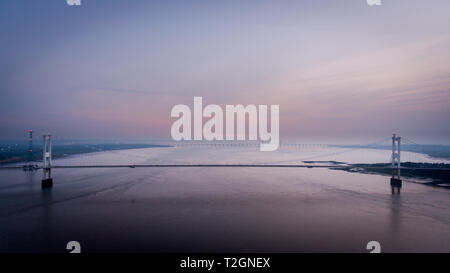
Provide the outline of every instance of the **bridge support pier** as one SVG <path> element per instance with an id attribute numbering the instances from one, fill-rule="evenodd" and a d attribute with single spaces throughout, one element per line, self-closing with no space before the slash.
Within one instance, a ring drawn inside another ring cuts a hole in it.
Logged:
<path id="1" fill-rule="evenodd" d="M 43 179 L 41 185 L 42 189 L 47 189 L 52 188 L 53 184 L 53 179 L 51 178 L 47 178 L 49 179 Z"/>
<path id="2" fill-rule="evenodd" d="M 402 180 L 400 179 L 395 178 L 391 178 L 390 181 L 392 192 L 392 194 L 400 194 L 400 192 L 402 185 Z"/>
<path id="3" fill-rule="evenodd" d="M 52 187 L 53 185 L 53 180 L 51 176 L 51 167 L 52 161 L 51 156 L 52 152 L 51 145 L 51 135 L 44 135 L 43 156 L 43 177 L 41 185 L 42 189 L 47 189 Z"/>

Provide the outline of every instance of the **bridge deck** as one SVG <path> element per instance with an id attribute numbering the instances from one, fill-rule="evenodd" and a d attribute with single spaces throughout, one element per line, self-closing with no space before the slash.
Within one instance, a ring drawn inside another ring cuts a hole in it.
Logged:
<path id="1" fill-rule="evenodd" d="M 345 169 L 359 168 L 362 169 L 392 169 L 392 166 L 364 166 L 342 165 L 304 165 L 282 164 L 139 164 L 135 165 L 131 164 L 124 165 L 55 165 L 50 167 L 54 169 L 75 168 L 193 168 L 206 167 L 221 168 L 225 167 L 242 168 L 322 168 Z M 422 168 L 402 167 L 399 169 L 406 170 L 443 170 L 450 171 L 450 168 Z M 1 169 L 21 169 L 25 166 L 4 166 L 0 168 Z M 38 166 L 37 169 L 42 169 L 42 166 Z"/>

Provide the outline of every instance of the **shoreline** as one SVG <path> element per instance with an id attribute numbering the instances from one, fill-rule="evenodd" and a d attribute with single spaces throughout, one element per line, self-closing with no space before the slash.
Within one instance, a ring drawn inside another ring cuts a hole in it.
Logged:
<path id="1" fill-rule="evenodd" d="M 70 156 L 80 155 L 93 153 L 113 151 L 122 150 L 139 149 L 152 148 L 168 148 L 173 147 L 172 145 L 160 144 L 76 144 L 72 145 L 54 145 L 53 150 L 52 158 L 57 159 L 66 158 Z M 28 160 L 29 155 L 27 151 L 20 151 L 16 152 L 14 156 L 5 159 L 0 161 L 0 166 L 3 167 L 13 166 L 19 164 L 35 164 L 42 161 L 42 147 L 39 151 L 33 152 L 31 160 Z"/>
<path id="2" fill-rule="evenodd" d="M 423 163 L 405 162 L 400 165 L 408 169 L 401 169 L 401 177 L 410 181 L 426 185 L 450 189 L 450 170 L 450 164 L 440 163 Z M 336 170 L 342 170 L 348 172 L 352 172 L 368 174 L 373 174 L 387 176 L 392 176 L 392 170 L 389 163 L 358 164 L 348 164 L 348 166 L 342 166 L 343 162 L 339 162 L 336 166 L 340 168 L 329 168 Z"/>

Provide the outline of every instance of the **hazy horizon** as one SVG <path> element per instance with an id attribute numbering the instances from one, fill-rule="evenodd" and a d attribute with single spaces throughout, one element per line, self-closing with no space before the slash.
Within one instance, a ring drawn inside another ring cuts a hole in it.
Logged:
<path id="1" fill-rule="evenodd" d="M 233 143 L 237 145 L 244 142 L 253 143 L 259 143 L 259 140 L 215 140 L 211 141 L 203 140 L 186 140 L 176 141 L 169 137 L 168 138 L 148 137 L 91 137 L 79 138 L 52 135 L 52 140 L 53 144 L 69 142 L 98 144 L 115 143 L 158 144 L 158 142 L 165 143 L 173 142 L 174 145 L 179 144 L 210 144 Z M 326 145 L 349 145 L 374 146 L 390 146 L 391 144 L 390 136 L 385 137 L 361 139 L 341 138 L 331 139 L 323 137 L 311 138 L 280 138 L 280 145 L 285 144 Z M 28 132 L 21 137 L 15 138 L 0 138 L 0 143 L 7 143 L 11 142 L 16 143 L 20 143 L 26 146 L 29 144 Z M 424 142 L 418 143 L 406 137 L 406 141 L 404 138 L 402 145 L 437 145 L 450 146 L 450 142 Z M 33 133 L 33 145 L 42 146 L 43 134 L 37 134 Z"/>

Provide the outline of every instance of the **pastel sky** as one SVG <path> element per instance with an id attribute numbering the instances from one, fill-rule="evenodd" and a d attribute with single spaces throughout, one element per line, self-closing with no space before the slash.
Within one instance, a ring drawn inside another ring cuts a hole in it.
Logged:
<path id="1" fill-rule="evenodd" d="M 450 144 L 450 0 L 383 0 L 381 6 L 368 6 L 365 0 L 330 1 L 270 0 L 169 0 L 165 1 L 83 0 L 81 7 L 69 6 L 62 0 L 4 0 L 0 12 L 0 138 L 24 138 L 29 128 L 41 133 L 48 132 L 64 138 L 170 138 L 170 109 L 177 104 L 192 105 L 194 96 L 202 96 L 205 104 L 280 104 L 280 138 L 320 142 L 355 140 L 365 143 L 388 136 L 394 131 L 418 142 Z"/>

